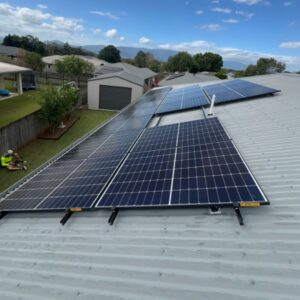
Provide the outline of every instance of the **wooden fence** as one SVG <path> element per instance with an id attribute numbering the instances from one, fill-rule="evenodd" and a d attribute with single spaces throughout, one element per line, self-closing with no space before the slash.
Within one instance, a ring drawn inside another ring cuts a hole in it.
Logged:
<path id="1" fill-rule="evenodd" d="M 0 128 L 0 152 L 1 154 L 5 152 L 9 149 L 13 149 L 15 150 L 20 147 L 26 144 L 37 137 L 39 134 L 47 128 L 47 123 L 38 117 L 39 111 L 30 114 L 21 119 L 18 120 L 4 127 Z"/>

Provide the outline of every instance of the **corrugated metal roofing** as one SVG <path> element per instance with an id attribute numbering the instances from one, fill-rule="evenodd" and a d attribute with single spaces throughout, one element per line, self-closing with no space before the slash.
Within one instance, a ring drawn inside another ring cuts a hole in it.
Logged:
<path id="1" fill-rule="evenodd" d="M 282 93 L 270 97 L 216 106 L 215 115 L 219 117 L 236 143 L 246 161 L 271 202 L 271 206 L 258 208 L 242 208 L 246 226 L 239 226 L 232 209 L 222 209 L 222 215 L 209 215 L 207 210 L 196 209 L 174 210 L 151 210 L 121 211 L 113 227 L 107 224 L 108 212 L 102 211 L 75 215 L 63 228 L 59 223 L 58 214 L 39 214 L 9 215 L 0 221 L 0 299 L 39 299 L 90 299 L 185 299 L 240 300 L 247 299 L 298 300 L 300 292 L 300 121 L 299 76 L 279 75 L 246 78 L 251 81 L 281 89 Z"/>
<path id="2" fill-rule="evenodd" d="M 215 81 L 219 79 L 215 76 L 211 74 L 207 73 L 198 73 L 194 75 L 194 74 L 187 72 L 186 72 L 181 76 L 179 76 L 172 79 L 169 78 L 174 75 L 174 74 L 167 77 L 159 82 L 160 87 L 161 86 L 178 85 L 180 85 L 198 83 L 203 83 L 211 81 Z"/>
<path id="3" fill-rule="evenodd" d="M 116 72 L 99 75 L 88 80 L 88 81 L 92 81 L 97 80 L 110 78 L 117 77 L 136 84 L 142 86 L 144 86 L 144 80 L 130 73 L 123 71 L 121 72 Z"/>

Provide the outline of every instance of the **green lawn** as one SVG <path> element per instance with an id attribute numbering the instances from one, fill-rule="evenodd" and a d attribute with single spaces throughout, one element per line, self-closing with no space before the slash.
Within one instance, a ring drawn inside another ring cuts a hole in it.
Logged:
<path id="1" fill-rule="evenodd" d="M 70 130 L 66 133 L 58 140 L 48 140 L 36 139 L 24 147 L 18 150 L 19 152 L 27 162 L 28 167 L 28 171 L 20 171 L 10 172 L 4 168 L 0 168 L 0 191 L 4 190 L 17 181 L 48 160 L 76 140 L 97 126 L 110 118 L 115 114 L 114 112 L 104 111 L 78 110 L 74 114 L 80 117 L 80 120 L 75 123 Z"/>
<path id="2" fill-rule="evenodd" d="M 37 91 L 32 91 L 24 92 L 24 94 L 4 100 L 0 100 L 0 127 L 3 127 L 33 112 L 38 110 L 41 107 L 38 103 L 41 98 L 41 94 L 39 90 L 35 90 Z"/>

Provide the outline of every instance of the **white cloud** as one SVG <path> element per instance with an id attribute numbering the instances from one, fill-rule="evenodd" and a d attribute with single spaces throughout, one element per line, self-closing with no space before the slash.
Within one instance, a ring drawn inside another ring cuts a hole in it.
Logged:
<path id="1" fill-rule="evenodd" d="M 226 60 L 231 60 L 236 61 L 247 64 L 254 63 L 261 57 L 272 57 L 287 64 L 288 69 L 292 71 L 299 70 L 300 68 L 300 57 L 280 55 L 275 55 L 268 53 L 264 53 L 251 51 L 235 48 L 221 47 L 216 45 L 216 44 L 201 40 L 195 40 L 197 41 L 179 43 L 177 44 L 167 44 L 159 45 L 159 48 L 166 49 L 170 49 L 178 51 L 187 51 L 193 54 L 201 52 L 202 53 L 211 51 L 220 54 Z"/>
<path id="2" fill-rule="evenodd" d="M 119 37 L 119 39 L 120 41 L 124 41 L 126 39 L 124 38 L 126 37 L 123 36 Z"/>
<path id="3" fill-rule="evenodd" d="M 214 4 L 219 4 L 219 0 L 212 0 L 211 3 Z"/>
<path id="4" fill-rule="evenodd" d="M 205 30 L 214 32 L 215 31 L 219 31 L 223 29 L 223 27 L 219 24 L 204 24 L 206 25 L 202 25 L 201 28 Z"/>
<path id="5" fill-rule="evenodd" d="M 115 38 L 119 35 L 118 34 L 116 29 L 109 29 L 111 30 L 108 30 L 105 32 L 105 36 L 109 38 Z"/>
<path id="6" fill-rule="evenodd" d="M 237 3 L 249 5 L 253 5 L 264 2 L 263 0 L 232 0 Z"/>
<path id="7" fill-rule="evenodd" d="M 229 14 L 231 13 L 231 9 L 227 8 L 215 7 L 211 9 L 211 11 L 216 12 Z"/>
<path id="8" fill-rule="evenodd" d="M 107 17 L 114 20 L 118 20 L 119 18 L 119 17 L 109 12 L 97 11 L 91 11 L 88 13 L 99 15 L 97 16 Z"/>
<path id="9" fill-rule="evenodd" d="M 92 34 L 97 34 L 101 33 L 101 29 L 99 28 L 94 28 L 96 29 L 92 29 L 90 30 L 94 33 Z"/>
<path id="10" fill-rule="evenodd" d="M 41 9 L 48 9 L 48 6 L 45 4 L 38 4 L 37 7 Z"/>
<path id="11" fill-rule="evenodd" d="M 293 3 L 291 1 L 287 1 L 282 4 L 285 6 L 292 6 Z"/>
<path id="12" fill-rule="evenodd" d="M 230 19 L 222 20 L 224 23 L 229 23 L 234 24 L 239 23 L 239 20 L 231 18 Z"/>
<path id="13" fill-rule="evenodd" d="M 243 11 L 238 10 L 234 12 L 238 15 L 239 15 L 243 16 L 247 21 L 252 19 L 253 18 L 255 14 L 253 13 L 251 13 Z"/>
<path id="14" fill-rule="evenodd" d="M 46 13 L 40 9 L 33 9 L 25 7 L 13 6 L 7 3 L 0 3 L 0 35 L 5 35 L 11 33 L 22 35 L 30 34 L 39 37 L 44 40 L 55 40 L 60 39 L 75 43 L 80 39 L 80 34 L 84 29 L 82 24 L 82 20 L 67 18 Z"/>
<path id="15" fill-rule="evenodd" d="M 143 36 L 143 37 L 140 38 L 139 41 L 140 44 L 148 44 L 152 41 L 148 38 Z"/>
<path id="16" fill-rule="evenodd" d="M 295 41 L 297 42 L 284 42 L 279 45 L 280 48 L 293 49 L 300 49 L 300 41 Z"/>
<path id="17" fill-rule="evenodd" d="M 196 13 L 194 14 L 201 15 L 205 12 L 202 10 L 198 10 L 194 12 Z"/>

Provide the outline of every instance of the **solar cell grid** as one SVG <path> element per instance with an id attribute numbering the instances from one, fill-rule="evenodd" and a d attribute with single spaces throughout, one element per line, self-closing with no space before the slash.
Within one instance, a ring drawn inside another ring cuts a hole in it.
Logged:
<path id="1" fill-rule="evenodd" d="M 96 205 L 97 207 L 173 206 L 204 205 L 229 205 L 233 203 L 248 202 L 255 202 L 266 203 L 267 201 L 223 127 L 217 118 L 202 120 L 158 127 L 145 130 L 142 136 Z M 157 187 L 161 180 L 167 185 Z M 146 144 L 148 140 L 150 145 Z"/>

